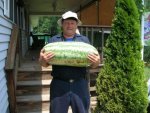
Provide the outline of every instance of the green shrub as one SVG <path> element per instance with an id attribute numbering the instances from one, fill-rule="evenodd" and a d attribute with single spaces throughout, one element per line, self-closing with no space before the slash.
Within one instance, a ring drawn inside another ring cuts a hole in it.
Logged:
<path id="1" fill-rule="evenodd" d="M 104 52 L 106 57 L 103 69 L 100 72 L 98 76 L 96 84 L 97 100 L 97 105 L 95 111 L 95 113 L 145 113 L 148 111 L 146 111 L 148 103 L 147 90 L 147 86 L 145 81 L 144 70 L 144 63 L 141 59 L 141 51 L 142 45 L 141 47 L 140 32 L 140 28 L 139 13 L 134 0 L 116 0 L 115 15 L 113 22 L 111 34 L 107 40 L 106 45 Z"/>

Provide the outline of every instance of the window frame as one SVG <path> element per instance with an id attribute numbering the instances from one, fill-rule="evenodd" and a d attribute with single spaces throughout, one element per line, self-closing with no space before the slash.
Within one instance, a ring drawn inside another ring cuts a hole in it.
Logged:
<path id="1" fill-rule="evenodd" d="M 10 18 L 10 0 L 4 0 L 4 16 L 7 16 L 5 17 Z"/>

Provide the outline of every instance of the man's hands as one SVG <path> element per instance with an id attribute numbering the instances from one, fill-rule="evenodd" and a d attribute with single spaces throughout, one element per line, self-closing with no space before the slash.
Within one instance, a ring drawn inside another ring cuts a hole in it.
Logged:
<path id="1" fill-rule="evenodd" d="M 88 56 L 89 62 L 90 60 L 91 66 L 92 68 L 96 68 L 100 63 L 100 58 L 99 54 L 90 53 Z"/>
<path id="2" fill-rule="evenodd" d="M 45 50 L 43 48 L 40 52 L 40 54 L 39 61 L 41 65 L 45 67 L 49 66 L 49 64 L 48 64 L 53 57 L 55 56 L 54 53 L 50 52 L 49 53 L 45 53 Z"/>

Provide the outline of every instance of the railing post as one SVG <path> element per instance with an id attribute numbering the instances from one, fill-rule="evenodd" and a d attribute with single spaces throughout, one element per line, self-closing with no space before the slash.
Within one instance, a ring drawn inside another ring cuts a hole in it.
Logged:
<path id="1" fill-rule="evenodd" d="M 16 83 L 15 77 L 16 79 L 16 73 L 17 73 L 16 71 L 18 64 L 15 63 L 18 63 L 18 56 L 16 54 L 17 42 L 19 29 L 17 25 L 14 25 L 12 31 L 10 39 L 9 47 L 8 49 L 6 62 L 5 66 L 6 76 L 7 82 L 8 92 L 9 108 L 10 113 L 17 113 L 16 97 L 16 88 L 15 81 Z"/>
<path id="2" fill-rule="evenodd" d="M 9 103 L 9 107 L 10 113 L 17 113 L 16 100 L 16 91 L 15 93 L 16 89 L 14 86 L 15 86 L 14 79 L 14 74 L 13 76 L 14 71 L 12 70 L 7 70 L 6 72 L 7 76 L 6 74 L 7 81 L 9 85 L 7 85 L 8 89 L 8 93 L 9 91 L 8 95 Z"/>

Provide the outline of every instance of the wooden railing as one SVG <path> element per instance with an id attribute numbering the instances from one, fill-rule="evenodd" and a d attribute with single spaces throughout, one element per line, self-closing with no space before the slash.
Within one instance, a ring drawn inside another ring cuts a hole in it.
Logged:
<path id="1" fill-rule="evenodd" d="M 16 50 L 17 46 L 18 38 L 19 29 L 17 25 L 13 25 L 12 33 L 11 34 L 9 46 L 7 56 L 5 67 L 7 82 L 8 91 L 9 103 L 9 107 L 10 113 L 17 113 L 16 100 L 16 78 L 18 65 L 19 59 L 19 54 L 17 52 L 17 48 Z"/>
<path id="2" fill-rule="evenodd" d="M 83 25 L 78 27 L 80 34 L 81 34 L 88 37 L 90 41 L 90 42 L 93 46 L 97 48 L 98 52 L 100 53 L 101 59 L 102 62 L 100 63 L 103 63 L 104 57 L 103 49 L 105 45 L 106 41 L 108 37 L 111 32 L 111 26 L 107 26 L 93 25 Z"/>

